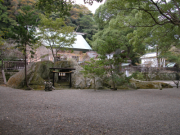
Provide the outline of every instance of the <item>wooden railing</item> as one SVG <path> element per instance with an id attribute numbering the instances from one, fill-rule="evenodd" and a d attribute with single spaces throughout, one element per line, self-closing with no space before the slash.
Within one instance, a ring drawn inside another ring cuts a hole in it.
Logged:
<path id="1" fill-rule="evenodd" d="M 4 61 L 3 64 L 3 69 L 6 70 L 17 70 L 24 69 L 25 65 L 24 61 Z"/>

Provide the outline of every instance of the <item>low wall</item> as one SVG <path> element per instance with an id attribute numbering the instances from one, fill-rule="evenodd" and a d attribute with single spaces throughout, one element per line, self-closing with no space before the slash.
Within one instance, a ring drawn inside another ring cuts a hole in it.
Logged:
<path id="1" fill-rule="evenodd" d="M 146 79 L 146 75 L 149 80 L 151 78 L 152 80 L 178 80 L 178 77 L 176 73 L 160 73 L 156 75 L 156 74 L 151 74 L 151 75 L 149 75 L 149 77 L 148 77 L 148 74 L 144 73 L 144 75 Z M 152 76 L 150 77 L 150 76 Z M 152 77 L 152 78 L 151 77 Z"/>

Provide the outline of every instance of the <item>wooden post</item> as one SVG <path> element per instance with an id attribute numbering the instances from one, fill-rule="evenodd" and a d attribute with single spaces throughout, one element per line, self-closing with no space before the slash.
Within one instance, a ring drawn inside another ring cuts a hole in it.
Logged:
<path id="1" fill-rule="evenodd" d="M 2 58 L 2 70 L 4 70 L 4 62 Z"/>
<path id="2" fill-rule="evenodd" d="M 71 80 L 71 73 L 69 73 L 70 75 L 70 89 L 72 87 Z"/>
<path id="3" fill-rule="evenodd" d="M 2 70 L 2 72 L 4 83 L 4 84 L 8 83 L 6 81 L 6 78 L 4 70 Z"/>
<path id="4" fill-rule="evenodd" d="M 54 71 L 53 73 L 53 87 L 54 85 Z"/>

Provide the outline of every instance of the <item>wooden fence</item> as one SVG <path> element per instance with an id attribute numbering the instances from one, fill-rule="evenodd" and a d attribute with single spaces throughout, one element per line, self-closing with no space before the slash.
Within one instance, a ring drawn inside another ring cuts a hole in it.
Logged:
<path id="1" fill-rule="evenodd" d="M 4 61 L 3 64 L 3 69 L 6 70 L 17 70 L 24 69 L 25 65 L 24 61 Z"/>

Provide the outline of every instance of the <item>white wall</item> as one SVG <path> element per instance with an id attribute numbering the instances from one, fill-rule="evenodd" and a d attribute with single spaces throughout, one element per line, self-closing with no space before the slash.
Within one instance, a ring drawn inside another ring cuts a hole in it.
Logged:
<path id="1" fill-rule="evenodd" d="M 158 67 L 158 62 L 157 58 L 144 58 L 142 59 L 141 60 L 141 64 L 143 67 L 148 66 L 154 67 Z M 165 60 L 166 59 L 162 58 L 160 60 L 160 65 L 161 67 L 165 67 Z"/>

